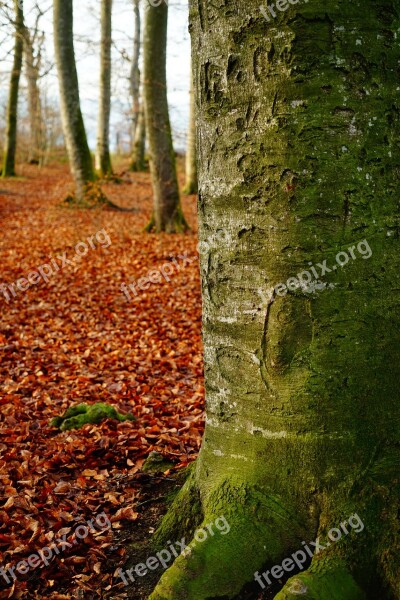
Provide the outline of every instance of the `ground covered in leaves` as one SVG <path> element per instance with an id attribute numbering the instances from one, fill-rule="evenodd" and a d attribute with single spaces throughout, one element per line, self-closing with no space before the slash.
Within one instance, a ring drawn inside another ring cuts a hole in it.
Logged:
<path id="1" fill-rule="evenodd" d="M 103 209 L 81 210 L 63 207 L 61 202 L 71 190 L 71 183 L 66 167 L 20 167 L 18 179 L 0 181 L 1 282 L 8 286 L 49 264 L 50 268 L 20 285 L 27 290 L 0 288 L 1 315 L 0 338 L 0 568 L 0 598 L 47 598 L 57 600 L 73 598 L 125 598 L 126 592 L 115 570 L 124 563 L 130 527 L 144 518 L 153 490 L 153 476 L 140 472 L 144 461 L 151 451 L 161 452 L 178 469 L 196 458 L 203 429 L 203 384 L 200 331 L 201 307 L 194 196 L 184 199 L 184 212 L 193 230 L 188 235 L 149 235 L 142 232 L 150 217 L 152 196 L 148 174 L 122 173 L 120 183 L 110 182 L 102 187 L 107 196 L 118 205 L 135 209 L 128 213 Z M 51 419 L 79 402 L 112 404 L 120 412 L 133 414 L 137 420 L 122 422 L 111 420 L 62 433 L 50 424 Z M 53 556 L 13 578 L 9 570 L 54 543 Z M 127 298 L 120 287 L 150 274 L 156 283 L 145 283 Z"/>

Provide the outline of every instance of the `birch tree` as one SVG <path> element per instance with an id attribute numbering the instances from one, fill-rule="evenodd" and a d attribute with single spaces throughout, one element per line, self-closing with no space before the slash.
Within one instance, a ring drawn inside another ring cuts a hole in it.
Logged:
<path id="1" fill-rule="evenodd" d="M 23 33 L 24 25 L 23 0 L 14 0 L 14 11 L 15 15 L 14 32 L 14 41 L 13 64 L 11 74 L 7 109 L 6 126 L 6 133 L 2 173 L 2 177 L 10 177 L 15 176 L 15 166 L 17 141 L 18 104 L 20 79 L 23 59 Z"/>
<path id="2" fill-rule="evenodd" d="M 64 134 L 71 170 L 75 181 L 76 191 L 76 200 L 81 203 L 85 200 L 91 182 L 96 179 L 80 106 L 79 89 L 75 57 L 73 35 L 73 0 L 54 0 L 54 33 L 55 57 L 57 66 L 60 95 L 61 112 Z"/>
<path id="3" fill-rule="evenodd" d="M 167 96 L 166 67 L 168 4 L 163 2 L 158 6 L 153 6 L 149 3 L 145 8 L 144 53 L 144 90 L 146 129 L 148 140 L 154 203 L 153 215 L 146 230 L 159 232 L 164 231 L 168 233 L 181 232 L 188 228 L 182 212 L 180 201 L 175 160 L 169 116 Z"/>
<path id="4" fill-rule="evenodd" d="M 398 75 L 400 48 L 395 41 L 399 26 L 400 2 L 368 0 L 280 3 L 280 10 L 253 0 L 230 3 L 191 0 L 191 27 L 197 89 L 199 140 L 199 215 L 202 246 L 203 322 L 207 408 L 207 424 L 200 456 L 153 542 L 166 549 L 167 540 L 190 539 L 189 547 L 163 575 L 150 600 L 200 600 L 235 597 L 248 581 L 267 589 L 267 577 L 279 588 L 274 599 L 353 600 L 400 599 L 399 517 L 400 413 L 398 382 L 400 377 L 399 302 L 400 278 L 398 177 L 400 158 Z M 202 543 L 192 538 L 195 527 L 205 527 L 223 514 L 230 525 L 229 535 L 208 535 Z M 350 528 L 337 543 L 331 532 L 345 524 L 357 514 L 365 526 L 358 534 Z M 295 569 L 286 559 L 302 549 L 306 560 Z"/>
<path id="5" fill-rule="evenodd" d="M 112 169 L 109 145 L 111 104 L 111 58 L 112 36 L 112 0 L 101 0 L 101 49 L 100 72 L 100 87 L 99 110 L 96 158 L 96 170 L 103 176 L 112 174 Z"/>

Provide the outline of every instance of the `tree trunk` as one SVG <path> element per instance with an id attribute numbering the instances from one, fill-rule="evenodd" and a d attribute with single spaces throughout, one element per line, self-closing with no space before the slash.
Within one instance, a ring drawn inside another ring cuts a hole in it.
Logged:
<path id="1" fill-rule="evenodd" d="M 13 64 L 11 75 L 7 112 L 6 133 L 2 173 L 2 177 L 10 177 L 15 176 L 15 162 L 16 156 L 17 134 L 18 103 L 20 75 L 21 75 L 23 56 L 23 29 L 24 25 L 23 4 L 22 0 L 14 0 L 15 14 L 15 38 Z"/>
<path id="2" fill-rule="evenodd" d="M 186 178 L 184 192 L 186 194 L 196 194 L 198 189 L 197 172 L 196 136 L 196 106 L 193 79 L 193 74 L 191 71 L 190 96 L 190 103 L 189 126 L 187 141 L 186 158 Z"/>
<path id="3" fill-rule="evenodd" d="M 136 130 L 139 122 L 140 104 L 140 71 L 139 67 L 141 34 L 141 21 L 139 5 L 139 0 L 133 0 L 134 5 L 135 27 L 133 43 L 133 52 L 131 70 L 131 90 L 133 110 L 132 123 L 132 140 L 136 140 Z"/>
<path id="4" fill-rule="evenodd" d="M 135 172 L 142 172 L 146 170 L 145 155 L 146 138 L 145 115 L 144 106 L 143 101 L 140 106 L 138 123 L 135 132 L 135 137 L 133 147 L 131 166 L 131 170 Z"/>
<path id="5" fill-rule="evenodd" d="M 144 55 L 144 91 L 146 126 L 149 147 L 150 163 L 154 200 L 154 211 L 147 230 L 164 231 L 170 233 L 184 231 L 188 228 L 181 209 L 177 179 L 175 155 L 173 147 L 167 100 L 166 67 L 168 5 L 163 2 L 158 6 L 152 6 L 148 4 L 145 8 Z"/>
<path id="6" fill-rule="evenodd" d="M 28 162 L 31 164 L 43 164 L 44 160 L 45 146 L 45 140 L 42 110 L 42 106 L 38 81 L 39 81 L 39 75 L 40 59 L 35 60 L 34 51 L 34 43 L 28 28 L 24 28 L 24 42 L 25 64 L 28 93 L 28 102 L 30 129 L 30 142 Z"/>
<path id="7" fill-rule="evenodd" d="M 145 159 L 145 149 L 146 133 L 145 124 L 144 103 L 140 101 L 140 82 L 141 76 L 139 66 L 141 34 L 141 21 L 139 5 L 139 0 L 134 0 L 135 25 L 134 44 L 134 49 L 132 61 L 131 80 L 131 88 L 133 107 L 132 138 L 133 142 L 131 164 L 130 169 L 135 172 L 140 172 L 146 170 Z"/>
<path id="8" fill-rule="evenodd" d="M 110 115 L 111 111 L 111 58 L 112 36 L 112 0 L 101 0 L 101 52 L 100 75 L 100 89 L 98 129 L 96 159 L 96 169 L 103 177 L 112 174 L 112 169 L 109 146 Z"/>
<path id="9" fill-rule="evenodd" d="M 203 543 L 191 541 L 190 552 L 180 555 L 162 577 L 150 600 L 204 600 L 212 598 L 234 598 L 245 584 L 258 576 L 266 587 L 271 568 L 319 537 L 323 545 L 298 575 L 281 571 L 288 582 L 274 598 L 282 600 L 301 598 L 319 600 L 400 599 L 399 517 L 400 417 L 398 383 L 400 377 L 399 302 L 400 277 L 398 180 L 400 172 L 400 149 L 398 92 L 400 51 L 396 40 L 400 2 L 370 0 L 292 2 L 273 16 L 256 0 L 237 1 L 232 11 L 225 2 L 190 1 L 199 126 L 199 201 L 200 239 L 207 244 L 201 260 L 207 416 L 205 436 L 197 464 L 154 539 L 159 546 L 192 533 L 195 526 L 208 524 L 223 514 L 230 525 L 229 535 L 209 535 Z M 327 545 L 327 531 L 340 525 L 356 512 L 366 528 Z M 266 300 L 260 307 L 260 293 Z"/>
<path id="10" fill-rule="evenodd" d="M 73 41 L 73 0 L 54 0 L 54 31 L 55 57 L 57 66 L 59 83 L 61 111 L 64 135 L 72 173 L 75 181 L 76 189 L 76 199 L 79 203 L 85 200 L 90 182 L 95 181 L 95 176 L 92 159 L 87 140 L 83 119 L 80 107 L 79 90 Z"/>

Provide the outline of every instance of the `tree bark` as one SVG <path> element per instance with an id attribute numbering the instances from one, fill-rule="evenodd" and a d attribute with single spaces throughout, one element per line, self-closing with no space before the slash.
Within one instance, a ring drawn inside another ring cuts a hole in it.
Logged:
<path id="1" fill-rule="evenodd" d="M 73 38 L 73 0 L 54 0 L 54 31 L 55 57 L 58 71 L 61 111 L 64 135 L 71 169 L 76 184 L 76 200 L 80 202 L 84 201 L 87 195 L 89 184 L 95 180 L 95 173 L 93 167 L 91 155 L 87 140 L 80 104 L 78 79 L 76 67 Z"/>
<path id="2" fill-rule="evenodd" d="M 132 159 L 131 164 L 131 170 L 135 172 L 142 172 L 146 170 L 145 154 L 146 138 L 145 116 L 144 105 L 142 101 L 139 110 L 139 118 L 137 126 L 135 132 L 135 137 L 133 147 Z"/>
<path id="3" fill-rule="evenodd" d="M 186 158 L 185 162 L 186 166 L 185 172 L 186 176 L 184 191 L 185 194 L 197 194 L 198 189 L 197 172 L 196 134 L 196 106 L 193 79 L 193 74 L 191 71 L 190 94 L 190 104 L 189 125 L 187 141 Z"/>
<path id="4" fill-rule="evenodd" d="M 286 583 L 275 599 L 351 600 L 400 598 L 399 516 L 400 410 L 398 383 L 400 377 L 399 302 L 400 276 L 398 180 L 400 171 L 398 44 L 394 42 L 399 24 L 400 2 L 365 0 L 331 0 L 291 3 L 268 20 L 260 10 L 260 0 L 241 0 L 233 3 L 191 0 L 191 24 L 197 95 L 199 138 L 199 224 L 201 241 L 208 244 L 201 258 L 203 293 L 203 329 L 207 407 L 206 430 L 200 455 L 188 480 L 154 539 L 160 547 L 223 514 L 230 525 L 229 535 L 211 535 L 202 543 L 191 540 L 191 554 L 181 555 L 163 575 L 150 600 L 200 600 L 235 597 L 256 572 L 266 572 L 312 540 L 326 540 L 326 533 L 357 512 L 366 527 L 314 554 L 311 565 Z M 306 279 L 305 270 L 314 274 L 319 284 L 298 286 L 288 278 Z M 259 290 L 267 300 L 260 304 Z"/>
<path id="5" fill-rule="evenodd" d="M 24 31 L 24 46 L 26 75 L 28 91 L 28 102 L 30 129 L 30 145 L 28 162 L 31 164 L 43 164 L 45 151 L 45 139 L 41 99 L 39 86 L 40 54 L 40 49 L 38 49 L 39 56 L 35 59 L 34 48 L 34 38 L 30 33 L 29 29 L 25 26 Z"/>
<path id="6" fill-rule="evenodd" d="M 2 177 L 10 177 L 15 176 L 15 167 L 17 139 L 18 106 L 19 86 L 23 57 L 23 33 L 24 23 L 23 4 L 22 0 L 14 0 L 15 20 L 15 34 L 13 64 L 10 82 L 9 95 L 7 111 L 6 134 L 2 173 Z"/>
<path id="7" fill-rule="evenodd" d="M 111 59 L 112 37 L 112 0 L 101 0 L 101 50 L 100 73 L 100 87 L 99 110 L 96 161 L 96 169 L 103 177 L 112 174 L 112 168 L 109 145 L 111 104 Z"/>
<path id="8" fill-rule="evenodd" d="M 132 140 L 136 140 L 136 130 L 139 122 L 140 104 L 140 71 L 139 67 L 141 35 L 141 19 L 139 5 L 139 0 L 133 0 L 134 8 L 135 27 L 133 43 L 133 52 L 131 70 L 131 90 L 133 110 L 132 123 Z"/>
<path id="9" fill-rule="evenodd" d="M 135 25 L 134 42 L 134 48 L 132 60 L 131 81 L 131 88 L 133 108 L 132 135 L 133 145 L 132 147 L 131 170 L 135 172 L 140 172 L 146 170 L 145 157 L 146 132 L 145 125 L 144 102 L 140 102 L 140 85 L 141 75 L 139 67 L 141 35 L 141 19 L 139 5 L 139 0 L 134 0 Z"/>
<path id="10" fill-rule="evenodd" d="M 184 231 L 188 228 L 181 208 L 177 177 L 175 155 L 173 147 L 167 100 L 166 65 L 168 5 L 163 2 L 158 6 L 152 6 L 148 4 L 145 9 L 144 50 L 144 92 L 146 127 L 149 149 L 154 202 L 153 216 L 146 230 L 171 233 Z"/>

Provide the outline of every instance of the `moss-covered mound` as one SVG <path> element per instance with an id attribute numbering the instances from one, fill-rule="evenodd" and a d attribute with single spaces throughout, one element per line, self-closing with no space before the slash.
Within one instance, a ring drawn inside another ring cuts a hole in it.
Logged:
<path id="1" fill-rule="evenodd" d="M 123 415 L 117 411 L 114 407 L 104 403 L 98 403 L 93 405 L 89 405 L 85 403 L 80 404 L 69 408 L 63 416 L 56 417 L 51 421 L 51 425 L 58 428 L 62 431 L 73 429 L 77 429 L 88 423 L 97 424 L 108 418 L 121 421 L 132 420 L 130 421 L 136 420 L 134 416 L 130 414 Z"/>

